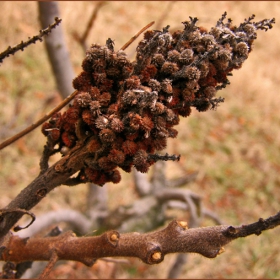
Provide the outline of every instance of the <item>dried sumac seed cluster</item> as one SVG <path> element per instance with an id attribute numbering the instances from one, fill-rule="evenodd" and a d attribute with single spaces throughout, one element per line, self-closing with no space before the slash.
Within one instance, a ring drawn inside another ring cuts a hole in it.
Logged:
<path id="1" fill-rule="evenodd" d="M 87 161 L 79 176 L 85 181 L 89 181 L 99 185 L 109 182 L 118 183 L 121 179 L 118 167 L 129 173 L 133 165 L 139 172 L 147 172 L 150 166 L 157 160 L 173 160 L 179 157 L 157 156 L 156 152 L 165 148 L 167 144 L 167 138 L 175 138 L 178 133 L 173 127 L 178 124 L 181 116 L 186 117 L 191 114 L 191 107 L 195 107 L 199 111 L 204 111 L 216 108 L 223 98 L 215 98 L 216 92 L 229 84 L 228 76 L 230 76 L 233 69 L 239 69 L 247 58 L 252 49 L 252 43 L 257 37 L 256 32 L 259 28 L 266 30 L 272 27 L 275 19 L 252 22 L 254 16 L 250 17 L 238 26 L 234 26 L 229 18 L 226 23 L 226 12 L 217 23 L 209 32 L 204 28 L 196 26 L 198 19 L 190 17 L 189 21 L 183 22 L 183 29 L 170 33 L 168 25 L 162 31 L 154 30 L 147 31 L 144 35 L 144 39 L 138 44 L 136 51 L 136 60 L 132 62 L 128 60 L 125 51 L 115 51 L 112 39 L 108 39 L 104 47 L 94 43 L 88 50 L 82 64 L 83 72 L 73 80 L 73 87 L 80 92 L 75 98 L 73 103 L 66 112 L 54 115 L 51 120 L 43 125 L 42 132 L 50 137 L 61 149 L 66 146 L 70 149 L 74 147 L 77 142 L 86 141 L 91 160 Z"/>

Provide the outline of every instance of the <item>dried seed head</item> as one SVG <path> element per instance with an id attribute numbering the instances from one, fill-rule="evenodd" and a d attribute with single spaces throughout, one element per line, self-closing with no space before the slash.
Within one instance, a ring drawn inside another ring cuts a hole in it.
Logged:
<path id="1" fill-rule="evenodd" d="M 179 69 L 179 68 L 176 63 L 171 62 L 167 61 L 162 65 L 160 72 L 161 70 L 161 74 L 162 73 L 166 75 L 171 75 L 178 71 Z"/>
<path id="2" fill-rule="evenodd" d="M 114 163 L 118 165 L 123 163 L 125 159 L 125 154 L 123 152 L 116 149 L 112 149 L 110 152 L 110 154 L 108 156 L 108 160 L 109 160 Z"/>
<path id="3" fill-rule="evenodd" d="M 51 138 L 54 142 L 58 141 L 60 137 L 60 130 L 57 128 L 53 128 L 48 131 Z"/>
<path id="4" fill-rule="evenodd" d="M 116 184 L 120 182 L 121 180 L 121 175 L 119 171 L 115 169 L 114 171 L 113 169 L 113 171 L 109 173 L 109 179 L 112 183 Z"/>
<path id="5" fill-rule="evenodd" d="M 99 134 L 99 135 L 101 142 L 106 143 L 111 143 L 115 140 L 116 136 L 114 132 L 110 129 L 102 129 Z"/>
<path id="6" fill-rule="evenodd" d="M 154 108 L 152 109 L 152 113 L 155 115 L 159 115 L 165 112 L 166 108 L 167 107 L 160 102 L 156 102 Z"/>
<path id="7" fill-rule="evenodd" d="M 243 26 L 243 30 L 247 33 L 248 36 L 254 36 L 256 31 L 256 27 L 252 24 L 245 24 L 247 25 Z"/>
<path id="8" fill-rule="evenodd" d="M 241 42 L 237 44 L 235 50 L 238 54 L 244 57 L 247 57 L 249 52 L 249 48 L 247 44 L 245 42 Z"/>
<path id="9" fill-rule="evenodd" d="M 172 128 L 168 128 L 168 135 L 169 133 L 168 137 L 172 138 L 176 138 L 178 134 L 178 131 L 177 130 Z"/>
<path id="10" fill-rule="evenodd" d="M 154 139 L 153 140 L 153 145 L 155 149 L 159 151 L 165 149 L 167 146 L 167 139 L 166 137 L 170 136 L 169 135 L 168 133 L 165 132 L 163 133 L 165 137 L 157 137 Z M 157 134 L 157 136 L 162 136 L 159 134 Z"/>
<path id="11" fill-rule="evenodd" d="M 85 168 L 84 172 L 87 178 L 90 182 L 95 182 L 99 176 L 99 171 L 97 170 L 95 170 L 91 168 Z"/>
<path id="12" fill-rule="evenodd" d="M 61 138 L 62 136 L 62 141 L 66 146 L 70 148 L 74 146 L 76 142 L 77 139 L 75 135 L 71 133 L 65 131 L 64 133 L 63 131 Z"/>
<path id="13" fill-rule="evenodd" d="M 179 61 L 180 57 L 180 53 L 176 50 L 172 50 L 168 52 L 167 55 L 167 59 L 172 62 L 176 62 L 175 63 Z"/>
<path id="14" fill-rule="evenodd" d="M 218 59 L 224 61 L 230 61 L 231 59 L 231 52 L 229 50 L 225 49 L 222 49 L 218 51 Z"/>
<path id="15" fill-rule="evenodd" d="M 114 117 L 111 121 L 110 123 L 110 127 L 113 131 L 118 133 L 122 131 L 123 131 L 124 127 L 124 126 L 123 122 L 119 119 Z"/>
<path id="16" fill-rule="evenodd" d="M 161 83 L 161 90 L 166 93 L 168 94 L 172 94 L 172 81 L 169 79 L 164 79 Z"/>
<path id="17" fill-rule="evenodd" d="M 152 59 L 152 63 L 157 67 L 161 67 L 165 62 L 165 59 L 163 55 L 158 53 L 154 55 Z"/>
<path id="18" fill-rule="evenodd" d="M 101 108 L 100 103 L 99 101 L 91 101 L 90 104 L 90 110 L 92 114 L 92 115 L 96 117 L 96 116 L 100 115 L 101 111 L 100 113 L 100 106 Z"/>
<path id="19" fill-rule="evenodd" d="M 89 106 L 89 103 L 92 101 L 91 96 L 88 92 L 82 92 L 80 93 L 76 96 L 76 100 L 80 107 L 84 108 Z"/>
<path id="20" fill-rule="evenodd" d="M 148 84 L 149 86 L 149 88 L 150 86 L 152 90 L 155 91 L 159 92 L 161 88 L 160 82 L 154 79 L 150 79 Z"/>
<path id="21" fill-rule="evenodd" d="M 149 136 L 149 132 L 151 131 L 154 126 L 154 125 L 153 121 L 148 117 L 146 116 L 142 118 L 140 126 L 142 130 L 143 129 L 146 132 L 145 137 L 147 138 Z"/>
<path id="22" fill-rule="evenodd" d="M 132 75 L 134 76 L 132 76 L 125 80 L 125 87 L 128 89 L 134 89 L 139 88 L 139 87 L 141 84 L 140 80 L 138 76 Z"/>
<path id="23" fill-rule="evenodd" d="M 79 118 L 79 110 L 77 108 L 71 107 L 66 111 L 65 117 L 64 117 L 67 122 L 73 124 L 77 122 Z"/>
<path id="24" fill-rule="evenodd" d="M 200 77 L 200 72 L 198 68 L 196 67 L 191 66 L 187 66 L 185 69 L 185 73 L 186 77 L 190 80 L 194 80 L 197 81 Z"/>
<path id="25" fill-rule="evenodd" d="M 193 59 L 193 50 L 191 49 L 186 49 L 182 51 L 180 55 L 179 61 L 184 64 L 190 63 Z"/>
<path id="26" fill-rule="evenodd" d="M 206 61 L 202 61 L 199 66 L 200 76 L 200 78 L 205 78 L 207 75 L 209 71 L 209 69 L 208 62 Z"/>
<path id="27" fill-rule="evenodd" d="M 131 113 L 129 115 L 130 120 L 129 124 L 132 129 L 134 130 L 138 130 L 142 121 L 142 119 L 140 115 L 139 114 Z"/>
<path id="28" fill-rule="evenodd" d="M 95 120 L 95 124 L 97 128 L 102 129 L 106 128 L 108 126 L 109 122 L 109 120 L 104 116 L 100 116 Z"/>
<path id="29" fill-rule="evenodd" d="M 85 92 L 89 91 L 89 90 L 91 86 L 91 78 L 89 73 L 85 72 L 81 72 L 81 74 L 73 80 L 73 85 L 74 89 L 81 91 L 85 91 Z"/>
<path id="30" fill-rule="evenodd" d="M 135 166 L 139 166 L 143 165 L 147 163 L 148 155 L 145 150 L 139 149 L 141 150 L 138 150 L 135 154 L 133 158 L 133 163 Z"/>
<path id="31" fill-rule="evenodd" d="M 106 156 L 99 158 L 97 162 L 98 162 L 99 167 L 104 170 L 111 170 L 115 168 L 116 168 L 116 164 L 112 162 L 107 158 L 109 157 L 104 157 Z"/>
<path id="32" fill-rule="evenodd" d="M 124 153 L 130 155 L 134 155 L 138 149 L 138 148 L 137 144 L 133 141 L 129 140 L 125 140 L 127 141 L 124 141 L 122 145 L 122 149 Z"/>
<path id="33" fill-rule="evenodd" d="M 84 110 L 82 113 L 82 117 L 83 121 L 89 125 L 90 125 L 94 124 L 94 120 L 95 120 L 94 116 L 90 110 Z"/>
<path id="34" fill-rule="evenodd" d="M 128 90 L 125 92 L 124 93 L 122 97 L 122 101 L 124 105 L 133 105 L 137 104 L 138 100 L 136 95 L 132 90 Z"/>
<path id="35" fill-rule="evenodd" d="M 198 91 L 200 87 L 197 80 L 191 80 L 186 83 L 186 87 L 194 92 Z"/>
<path id="36" fill-rule="evenodd" d="M 100 92 L 98 88 L 96 87 L 91 87 L 89 93 L 92 99 L 94 100 L 98 100 L 99 96 L 100 96 Z"/>
<path id="37" fill-rule="evenodd" d="M 211 86 L 206 87 L 203 91 L 205 96 L 206 97 L 210 99 L 214 97 L 216 93 L 216 91 L 217 91 L 215 87 Z"/>
<path id="38" fill-rule="evenodd" d="M 187 102 L 191 102 L 195 99 L 195 95 L 194 91 L 188 88 L 187 88 L 183 90 L 182 93 L 183 100 Z"/>
<path id="39" fill-rule="evenodd" d="M 98 85 L 104 82 L 106 78 L 107 77 L 105 72 L 101 73 L 97 72 L 94 72 L 92 75 L 94 80 L 97 85 Z"/>
<path id="40" fill-rule="evenodd" d="M 46 136 L 50 135 L 49 134 L 49 129 L 52 129 L 52 125 L 48 122 L 46 122 L 42 125 L 41 130 L 41 132 Z"/>
<path id="41" fill-rule="evenodd" d="M 98 100 L 99 100 L 100 105 L 103 107 L 107 107 L 109 105 L 111 98 L 111 94 L 108 92 L 103 92 L 100 96 Z"/>

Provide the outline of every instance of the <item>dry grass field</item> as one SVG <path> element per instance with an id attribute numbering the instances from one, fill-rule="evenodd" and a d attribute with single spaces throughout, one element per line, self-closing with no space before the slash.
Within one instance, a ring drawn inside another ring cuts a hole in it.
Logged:
<path id="1" fill-rule="evenodd" d="M 168 143 L 168 152 L 181 154 L 181 164 L 186 170 L 199 172 L 196 181 L 188 185 L 191 190 L 201 195 L 206 206 L 217 213 L 226 224 L 238 225 L 257 221 L 261 217 L 265 218 L 280 211 L 280 69 L 278 65 L 280 61 L 280 2 L 260 1 L 239 2 L 235 1 L 166 2 L 148 1 L 140 2 L 134 1 L 130 2 L 110 1 L 101 9 L 87 42 L 104 44 L 108 36 L 115 41 L 115 48 L 118 49 L 145 25 L 154 20 L 158 30 L 169 24 L 172 29 L 182 28 L 182 21 L 188 20 L 190 16 L 199 18 L 198 24 L 209 29 L 214 26 L 225 10 L 236 25 L 253 14 L 257 15 L 256 20 L 275 17 L 276 23 L 273 29 L 266 32 L 258 30 L 258 38 L 254 44 L 254 48 L 248 59 L 240 70 L 234 72 L 230 79 L 231 85 L 218 92 L 225 100 L 217 110 L 200 113 L 194 110 L 190 117 L 181 120 L 179 127 L 179 136 Z M 16 133 L 52 109 L 60 100 L 43 43 L 37 43 L 5 60 L 0 66 L 0 142 Z M 191 254 L 181 276 L 183 278 L 280 278 L 280 227 L 260 235 L 238 240 L 227 246 L 226 251 L 215 259 L 208 259 L 196 254 Z M 39 173 L 39 161 L 45 140 L 39 128 L 0 152 L 0 208 L 6 206 L 12 198 Z M 62 278 L 107 278 L 113 275 L 117 278 L 165 278 L 170 265 L 174 260 L 174 255 L 168 255 L 163 263 L 150 267 L 135 259 L 131 259 L 131 265 L 99 262 L 91 268 L 71 262 L 57 268 L 51 277 Z M 14 45 L 38 33 L 39 27 L 37 2 L 4 2 L 0 3 L 2 15 L 0 19 L 0 50 L 5 50 L 8 45 Z M 63 28 L 72 61 L 77 75 L 81 70 L 81 64 L 84 54 L 82 48 L 73 38 L 73 31 L 82 34 L 96 2 L 71 1 L 59 2 Z M 85 209 L 86 186 L 70 187 L 62 186 L 51 193 L 32 211 L 37 215 L 41 213 L 62 208 Z M 127 204 L 135 198 L 131 176 L 123 173 L 123 181 L 117 185 L 105 185 L 108 189 L 110 208 L 120 204 Z M 180 176 L 180 170 L 176 163 L 168 163 L 168 178 Z M 127 50 L 128 55 L 132 58 L 137 43 L 135 41 Z M 208 220 L 204 225 L 212 224 Z"/>

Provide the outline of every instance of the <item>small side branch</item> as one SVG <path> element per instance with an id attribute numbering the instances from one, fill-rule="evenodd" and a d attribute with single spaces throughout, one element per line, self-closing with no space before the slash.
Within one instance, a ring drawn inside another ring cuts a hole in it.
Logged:
<path id="1" fill-rule="evenodd" d="M 54 23 L 50 25 L 45 29 L 40 30 L 40 34 L 36 35 L 24 42 L 24 41 L 13 47 L 9 46 L 4 52 L 0 53 L 0 63 L 2 63 L 4 58 L 8 57 L 16 52 L 20 50 L 23 51 L 24 49 L 25 48 L 31 44 L 35 44 L 38 41 L 42 42 L 42 37 L 43 37 L 49 34 L 52 30 L 53 29 L 61 23 L 62 19 L 55 17 L 55 21 Z"/>

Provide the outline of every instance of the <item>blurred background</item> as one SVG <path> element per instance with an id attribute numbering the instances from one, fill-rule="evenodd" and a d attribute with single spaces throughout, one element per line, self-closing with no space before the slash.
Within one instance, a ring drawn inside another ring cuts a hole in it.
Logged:
<path id="1" fill-rule="evenodd" d="M 179 134 L 176 139 L 170 139 L 166 151 L 171 154 L 181 154 L 180 164 L 172 162 L 167 162 L 166 177 L 171 179 L 180 177 L 183 169 L 186 173 L 198 172 L 196 179 L 187 185 L 188 189 L 201 196 L 203 205 L 218 215 L 225 224 L 237 225 L 255 222 L 261 217 L 265 218 L 279 212 L 280 190 L 280 96 L 278 90 L 280 82 L 280 69 L 278 65 L 280 58 L 280 29 L 278 21 L 280 14 L 280 3 L 276 1 L 221 1 L 217 2 L 211 1 L 188 2 L 182 1 L 163 2 L 149 1 L 113 2 L 107 1 L 100 9 L 85 42 L 89 46 L 93 43 L 104 44 L 109 37 L 115 41 L 115 50 L 120 49 L 130 38 L 151 21 L 156 21 L 152 29 L 161 29 L 167 25 L 171 25 L 170 30 L 183 29 L 182 21 L 189 20 L 189 16 L 199 18 L 197 26 L 203 26 L 210 30 L 225 11 L 236 26 L 253 14 L 257 15 L 254 21 L 276 17 L 276 23 L 271 31 L 260 31 L 248 59 L 239 71 L 233 71 L 229 86 L 217 93 L 226 99 L 218 109 L 200 113 L 194 109 L 189 118 L 182 118 L 178 128 Z M 45 48 L 45 44 L 38 42 L 25 50 L 5 59 L 0 66 L 0 142 L 23 129 L 56 106 L 62 99 L 57 89 Z M 260 235 L 238 240 L 226 247 L 226 252 L 214 259 L 208 259 L 196 254 L 189 254 L 179 278 L 280 278 L 280 269 L 279 241 L 280 227 Z M 0 152 L 0 208 L 4 207 L 26 186 L 38 175 L 40 157 L 46 140 L 39 128 Z M 51 273 L 51 278 L 165 278 L 171 265 L 175 260 L 176 255 L 167 255 L 163 263 L 153 266 L 146 265 L 136 259 L 129 259 L 129 263 L 119 263 L 99 261 L 91 268 L 75 262 L 64 262 Z M 0 21 L 0 50 L 4 51 L 9 45 L 13 46 L 39 33 L 40 26 L 37 2 L 16 2 L 2 1 L 0 5 L 2 14 Z M 76 38 L 84 33 L 87 24 L 98 2 L 68 1 L 59 3 L 61 23 L 73 67 L 76 75 L 80 74 L 82 61 L 85 55 L 83 48 Z M 53 191 L 38 205 L 32 210 L 35 215 L 61 209 L 75 209 L 86 211 L 86 198 L 88 191 L 86 184 L 73 187 L 61 186 Z M 122 181 L 118 185 L 106 184 L 109 209 L 130 204 L 137 198 L 132 175 L 122 172 Z M 125 50 L 132 60 L 137 43 L 141 36 Z M 184 213 L 171 212 L 174 218 L 184 218 Z M 200 226 L 213 225 L 213 222 L 204 220 Z M 51 161 L 56 162 L 60 156 L 54 156 Z"/>

